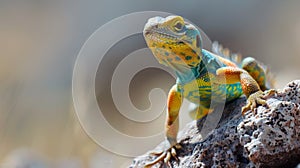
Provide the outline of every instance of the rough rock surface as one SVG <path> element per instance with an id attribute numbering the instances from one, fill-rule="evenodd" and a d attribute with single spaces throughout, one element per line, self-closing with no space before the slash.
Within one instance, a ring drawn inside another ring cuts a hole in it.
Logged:
<path id="1" fill-rule="evenodd" d="M 246 98 L 244 97 L 226 105 L 221 119 L 217 128 L 212 131 L 203 139 L 200 133 L 202 126 L 206 118 L 189 123 L 181 133 L 179 140 L 183 148 L 177 152 L 180 161 L 171 160 L 172 167 L 296 167 L 300 162 L 300 79 L 289 83 L 282 91 L 267 99 L 267 105 L 260 106 L 252 111 L 248 111 L 243 117 L 241 114 L 241 107 L 246 103 Z M 134 158 L 131 168 L 143 167 L 144 164 L 155 159 L 155 156 L 147 154 Z M 155 150 L 164 149 L 167 142 L 163 141 Z M 164 167 L 164 163 L 160 162 L 153 166 L 157 168 Z"/>

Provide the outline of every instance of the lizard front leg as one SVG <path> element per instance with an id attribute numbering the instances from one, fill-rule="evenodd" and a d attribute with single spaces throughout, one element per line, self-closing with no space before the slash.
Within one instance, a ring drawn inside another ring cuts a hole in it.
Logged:
<path id="1" fill-rule="evenodd" d="M 208 114 L 214 111 L 214 109 L 212 108 L 207 107 L 201 104 L 197 105 L 195 104 L 191 105 L 194 107 L 192 108 L 190 108 L 189 115 L 192 119 L 197 120 L 201 119 L 202 118 Z"/>
<path id="2" fill-rule="evenodd" d="M 274 94 L 276 90 L 272 89 L 271 89 L 264 93 L 260 88 L 259 84 L 256 81 L 248 72 L 242 69 L 235 67 L 221 67 L 223 68 L 219 68 L 216 72 L 217 76 L 217 81 L 220 81 L 221 83 L 230 84 L 238 82 L 240 82 L 242 87 L 243 92 L 246 96 L 248 99 L 247 98 L 247 103 L 242 109 L 242 114 L 251 109 L 252 111 L 257 105 L 261 105 L 266 104 L 266 103 L 265 99 L 269 96 Z"/>
<path id="3" fill-rule="evenodd" d="M 182 148 L 181 147 L 177 142 L 177 136 L 179 125 L 179 112 L 182 102 L 182 95 L 178 88 L 178 85 L 175 84 L 171 89 L 168 96 L 168 102 L 167 107 L 168 105 L 167 112 L 167 116 L 165 125 L 165 129 L 166 137 L 169 143 L 170 143 L 170 147 L 168 150 L 160 152 L 152 152 L 154 153 L 151 153 L 159 157 L 155 159 L 155 160 L 145 165 L 145 167 L 150 167 L 157 163 L 163 160 L 165 164 L 170 164 L 169 161 L 173 156 L 176 160 L 178 159 L 176 155 L 176 149 Z"/>

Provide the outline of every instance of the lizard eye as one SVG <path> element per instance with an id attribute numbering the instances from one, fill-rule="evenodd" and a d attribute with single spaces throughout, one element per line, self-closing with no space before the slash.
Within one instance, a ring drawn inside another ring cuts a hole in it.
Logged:
<path id="1" fill-rule="evenodd" d="M 176 31 L 178 31 L 182 30 L 183 26 L 183 25 L 180 21 L 176 21 L 178 22 L 175 22 L 174 27 Z"/>

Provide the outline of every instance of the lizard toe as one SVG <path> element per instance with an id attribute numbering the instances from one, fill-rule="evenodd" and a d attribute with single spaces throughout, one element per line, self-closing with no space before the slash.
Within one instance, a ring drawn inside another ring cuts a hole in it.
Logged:
<path id="1" fill-rule="evenodd" d="M 162 150 L 158 150 L 160 151 L 152 151 L 150 154 L 150 155 L 159 156 L 163 154 L 165 152 Z"/>
<path id="2" fill-rule="evenodd" d="M 266 99 L 276 94 L 277 92 L 277 90 L 273 89 L 271 89 L 265 92 L 264 93 L 263 98 Z"/>
<path id="3" fill-rule="evenodd" d="M 250 95 L 247 100 L 247 104 L 242 108 L 242 114 L 244 115 L 247 111 L 252 110 L 253 112 L 255 108 L 260 105 L 264 105 L 267 104 L 266 99 L 267 99 L 271 96 L 275 94 L 277 91 L 273 89 L 271 89 L 265 92 L 259 91 L 258 91 Z"/>
<path id="4" fill-rule="evenodd" d="M 152 154 L 153 155 L 158 156 L 156 159 L 151 162 L 148 163 L 143 167 L 148 168 L 149 168 L 156 164 L 160 162 L 163 162 L 167 167 L 171 167 L 171 163 L 170 162 L 171 158 L 173 158 L 178 162 L 179 160 L 177 156 L 177 154 L 176 150 L 180 149 L 182 148 L 180 144 L 177 144 L 162 152 L 151 152 L 150 155 Z"/>
<path id="5" fill-rule="evenodd" d="M 171 159 L 171 155 L 170 151 L 168 151 L 164 159 L 163 158 L 165 165 L 166 163 L 167 165 L 170 160 Z"/>

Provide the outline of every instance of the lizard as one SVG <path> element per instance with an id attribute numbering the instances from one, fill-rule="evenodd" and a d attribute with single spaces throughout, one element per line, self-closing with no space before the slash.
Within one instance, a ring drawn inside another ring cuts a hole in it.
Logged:
<path id="1" fill-rule="evenodd" d="M 150 18 L 144 26 L 143 35 L 148 46 L 159 63 L 173 69 L 177 78 L 175 83 L 170 90 L 168 94 L 167 107 L 167 115 L 165 125 L 165 136 L 171 147 L 164 151 L 151 153 L 158 157 L 151 162 L 146 164 L 145 167 L 150 167 L 161 161 L 170 166 L 170 158 L 178 160 L 176 150 L 180 150 L 181 146 L 177 141 L 177 137 L 179 126 L 179 112 L 184 98 L 193 103 L 198 107 L 194 118 L 199 119 L 205 116 L 209 113 L 213 112 L 213 107 L 210 108 L 211 100 L 219 102 L 229 102 L 235 100 L 244 94 L 247 98 L 247 103 L 242 109 L 242 114 L 260 105 L 266 104 L 266 98 L 275 93 L 275 89 L 269 89 L 267 85 L 267 75 L 265 70 L 260 63 L 251 57 L 244 58 L 240 64 L 232 59 L 211 52 L 207 50 L 203 49 L 200 31 L 193 25 L 180 16 L 172 15 L 167 17 L 156 17 Z"/>

